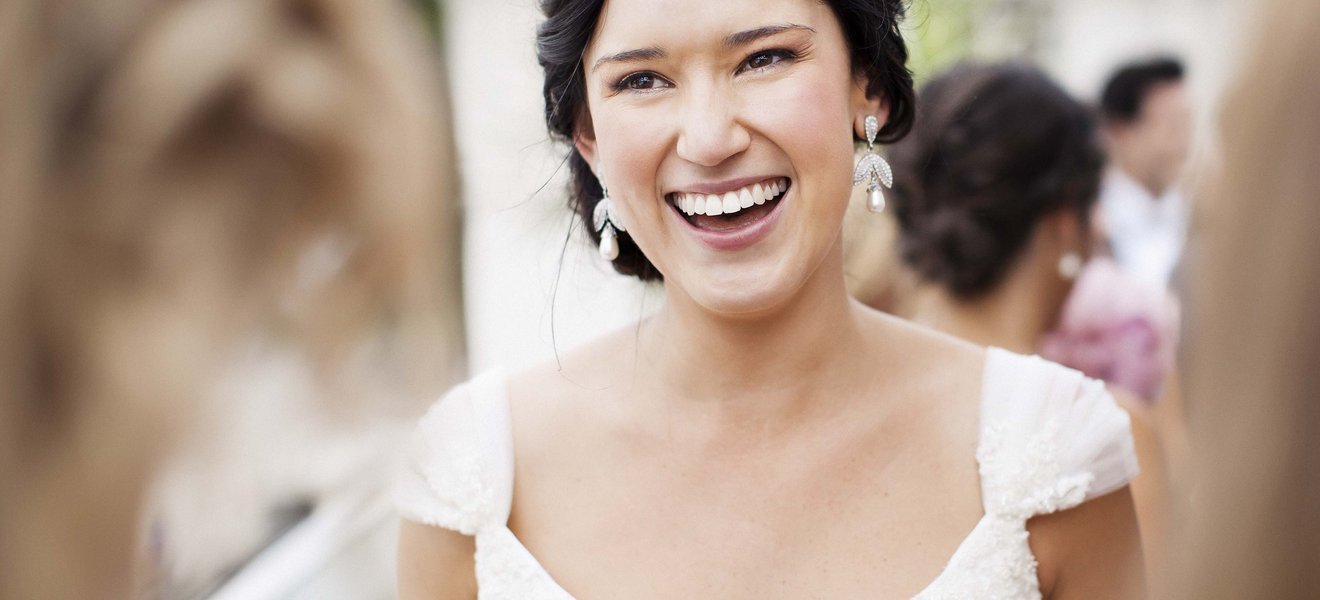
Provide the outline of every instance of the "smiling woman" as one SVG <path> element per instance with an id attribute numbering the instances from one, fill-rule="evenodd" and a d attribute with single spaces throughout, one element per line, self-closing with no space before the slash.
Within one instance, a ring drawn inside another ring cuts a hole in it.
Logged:
<path id="1" fill-rule="evenodd" d="M 448 393 L 422 421 L 401 490 L 400 594 L 405 598 L 864 598 L 1129 598 L 1141 591 L 1139 543 L 1127 483 L 1136 471 L 1127 419 L 1099 384 L 1044 361 L 974 346 L 869 310 L 849 298 L 844 284 L 841 232 L 858 143 L 876 120 L 879 142 L 897 141 L 912 127 L 913 88 L 899 27 L 902 1 L 705 0 L 549 0 L 538 39 L 548 127 L 569 149 L 572 206 L 621 273 L 664 282 L 665 305 L 653 316 L 562 356 L 561 362 L 515 373 L 489 372 Z"/>
<path id="2" fill-rule="evenodd" d="M 547 17 L 538 37 L 538 56 L 545 71 L 545 101 L 547 122 L 553 135 L 570 142 L 578 137 L 578 125 L 590 115 L 587 109 L 588 86 L 584 66 L 589 65 L 593 77 L 605 66 L 623 74 L 609 81 L 610 93 L 651 91 L 676 85 L 659 74 L 645 70 L 646 65 L 670 58 L 662 47 L 651 45 L 634 48 L 612 48 L 607 52 L 599 52 L 590 64 L 582 60 L 605 3 L 597 1 L 549 0 L 542 4 Z M 913 97 L 912 77 L 906 68 L 907 50 L 898 30 L 903 11 L 899 2 L 842 1 L 820 4 L 838 15 L 835 28 L 841 28 L 848 42 L 852 70 L 864 77 L 869 93 L 886 99 L 891 116 L 879 136 L 881 143 L 899 139 L 911 128 Z M 767 18 L 768 25 L 731 31 L 721 39 L 721 47 L 746 64 L 743 70 L 758 74 L 784 65 L 778 63 L 801 60 L 816 32 L 800 24 L 775 23 Z M 601 184 L 584 155 L 573 153 L 568 159 L 573 183 L 569 203 L 584 220 L 589 219 L 595 203 L 602 198 Z M 647 280 L 658 280 L 664 277 L 630 239 L 624 238 L 619 258 L 612 262 L 617 271 Z M 773 41 L 798 43 L 784 48 L 774 46 Z M 705 10 L 719 13 L 723 8 L 714 5 Z M 594 240 L 599 242 L 599 233 L 591 231 Z"/>

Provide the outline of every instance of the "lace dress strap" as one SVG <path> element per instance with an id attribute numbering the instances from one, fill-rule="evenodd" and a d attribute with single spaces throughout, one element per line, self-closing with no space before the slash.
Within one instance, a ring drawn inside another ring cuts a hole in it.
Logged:
<path id="1" fill-rule="evenodd" d="M 1079 372 L 1035 357 L 1020 356 L 1001 349 L 988 350 L 982 405 L 981 438 L 977 453 L 986 514 L 1019 519 L 1066 509 L 1121 488 L 1137 475 L 1138 469 L 1128 414 L 1117 406 L 1101 382 L 1087 378 Z"/>
<path id="2" fill-rule="evenodd" d="M 396 506 L 401 516 L 407 519 L 472 535 L 493 527 L 503 527 L 507 523 L 512 499 L 513 472 L 512 441 L 506 377 L 502 371 L 490 371 L 454 388 L 430 408 L 415 430 L 395 495 Z"/>

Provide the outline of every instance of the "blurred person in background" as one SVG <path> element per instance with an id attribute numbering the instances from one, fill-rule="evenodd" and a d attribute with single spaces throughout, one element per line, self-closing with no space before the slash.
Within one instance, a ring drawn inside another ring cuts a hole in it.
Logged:
<path id="1" fill-rule="evenodd" d="M 1091 247 L 1089 223 L 1105 162 L 1095 122 L 1087 110 L 1036 68 L 1018 63 L 957 67 L 932 79 L 918 95 L 919 119 L 910 136 L 890 148 L 895 173 L 894 212 L 899 223 L 899 254 L 920 281 L 912 295 L 910 317 L 917 322 L 979 344 L 1006 348 L 1024 354 L 1040 353 L 1058 324 Z M 1116 399 L 1135 416 L 1134 431 L 1142 472 L 1131 484 L 1147 550 L 1162 541 L 1166 500 L 1161 443 L 1143 420 L 1139 403 L 1126 391 L 1115 388 Z"/>
<path id="2" fill-rule="evenodd" d="M 411 599 L 634 598 L 1129 598 L 1141 595 L 1140 541 L 1128 482 L 1137 469 L 1128 419 L 1099 382 L 1053 364 L 996 348 L 986 349 L 873 310 L 848 297 L 840 231 L 854 183 L 868 183 L 868 206 L 880 211 L 887 177 L 874 145 L 902 139 L 912 122 L 914 98 L 900 24 L 907 4 L 898 0 L 738 0 L 655 3 L 642 0 L 547 0 L 538 39 L 547 126 L 569 150 L 570 204 L 616 271 L 662 285 L 666 303 L 655 314 L 527 371 L 490 371 L 452 390 L 421 420 L 400 490 L 400 597 Z"/>
<path id="3" fill-rule="evenodd" d="M 1187 231 L 1190 206 L 1178 187 L 1192 143 L 1192 108 L 1184 78 L 1184 66 L 1177 58 L 1163 57 L 1121 66 L 1107 81 L 1100 96 L 1100 110 L 1105 141 L 1111 164 L 1103 184 L 1096 223 L 1097 240 L 1114 258 L 1123 270 L 1148 286 L 1162 291 L 1169 286 L 1182 253 Z"/>
<path id="4" fill-rule="evenodd" d="M 313 362 L 326 399 L 335 399 L 354 342 L 378 327 L 405 321 L 428 302 L 437 262 L 449 260 L 432 230 L 439 219 L 442 119 L 430 51 L 405 5 L 345 0 L 11 0 L 0 5 L 0 300 L 0 550 L 0 598 L 129 598 L 143 496 L 154 471 L 181 434 L 193 408 L 253 338 L 279 338 Z M 317 260 L 328 245 L 335 260 Z"/>
<path id="5" fill-rule="evenodd" d="M 1320 255 L 1320 169 L 1320 80 L 1312 72 L 1320 56 L 1320 3 L 1272 2 L 1258 4 L 1261 18 L 1245 52 L 1246 60 L 1224 103 L 1220 119 L 1224 171 L 1203 202 L 1198 198 L 1189 249 L 1189 258 L 1187 403 L 1193 448 L 1192 509 L 1179 529 L 1181 543 L 1175 549 L 1182 583 L 1176 599 L 1315 598 L 1320 588 L 1320 404 L 1317 400 L 1320 383 L 1320 321 L 1315 312 L 1320 302 L 1320 272 L 1314 260 Z"/>

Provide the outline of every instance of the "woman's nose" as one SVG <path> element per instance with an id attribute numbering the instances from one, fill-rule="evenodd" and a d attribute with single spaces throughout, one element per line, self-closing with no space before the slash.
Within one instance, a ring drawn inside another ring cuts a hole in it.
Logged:
<path id="1" fill-rule="evenodd" d="M 747 149 L 750 142 L 750 134 L 737 117 L 737 101 L 718 89 L 711 89 L 688 97 L 683 113 L 683 123 L 677 145 L 677 152 L 680 158 L 705 167 L 714 167 Z"/>

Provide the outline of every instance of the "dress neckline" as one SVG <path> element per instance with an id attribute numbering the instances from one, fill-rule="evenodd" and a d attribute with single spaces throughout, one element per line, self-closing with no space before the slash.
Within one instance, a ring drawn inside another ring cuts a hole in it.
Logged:
<path id="1" fill-rule="evenodd" d="M 1000 362 L 994 358 L 1000 353 L 1009 354 L 1006 350 L 990 347 L 985 350 L 978 406 L 978 425 L 977 458 L 979 467 L 982 446 L 984 442 L 983 432 L 985 423 L 986 409 L 985 405 L 990 394 L 992 367 Z M 987 500 L 982 490 L 982 515 L 968 534 L 962 538 L 935 578 L 922 588 L 913 598 L 919 598 L 933 589 L 946 575 L 969 544 L 986 526 L 992 516 L 986 505 Z M 508 526 L 508 514 L 495 532 L 505 535 L 520 554 L 549 584 L 554 586 L 554 591 L 569 599 L 576 600 L 574 596 L 562 587 L 554 577 Z M 509 403 L 508 379 L 505 373 L 499 373 L 499 390 L 502 396 L 501 408 L 507 416 L 511 410 Z M 513 469 L 512 460 L 512 431 L 510 426 L 508 433 L 509 451 L 507 456 L 510 460 L 509 469 L 511 474 Z M 507 418 L 504 423 L 512 423 Z"/>

